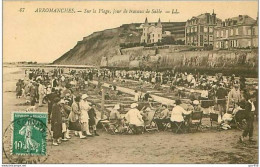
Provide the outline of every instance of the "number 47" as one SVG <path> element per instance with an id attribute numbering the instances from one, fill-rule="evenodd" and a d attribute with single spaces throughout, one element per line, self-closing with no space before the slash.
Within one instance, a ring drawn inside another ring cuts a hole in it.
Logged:
<path id="1" fill-rule="evenodd" d="M 21 8 L 20 7 L 19 12 L 24 12 L 25 10 L 25 8 Z"/>

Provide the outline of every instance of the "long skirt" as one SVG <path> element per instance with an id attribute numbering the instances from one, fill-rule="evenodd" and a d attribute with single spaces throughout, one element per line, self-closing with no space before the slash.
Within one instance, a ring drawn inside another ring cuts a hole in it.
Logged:
<path id="1" fill-rule="evenodd" d="M 81 131 L 81 125 L 79 121 L 73 122 L 69 121 L 69 125 L 68 129 L 71 130 L 77 131 Z"/>
<path id="2" fill-rule="evenodd" d="M 97 125 L 96 124 L 95 119 L 94 118 L 90 118 L 92 119 L 89 119 L 89 126 Z"/>
<path id="3" fill-rule="evenodd" d="M 58 124 L 53 125 L 51 129 L 52 129 L 53 133 L 53 137 L 54 139 L 58 139 L 58 138 L 62 137 L 62 123 L 58 123 Z"/>
<path id="4" fill-rule="evenodd" d="M 85 122 L 81 123 L 81 129 L 83 132 L 86 131 L 88 132 L 89 126 L 89 122 Z"/>

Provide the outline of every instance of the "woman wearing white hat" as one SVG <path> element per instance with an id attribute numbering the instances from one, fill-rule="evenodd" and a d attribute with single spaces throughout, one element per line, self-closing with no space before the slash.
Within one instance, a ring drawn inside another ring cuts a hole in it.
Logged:
<path id="1" fill-rule="evenodd" d="M 83 135 L 81 130 L 80 119 L 81 112 L 79 107 L 80 97 L 81 96 L 77 96 L 74 100 L 71 107 L 71 111 L 69 115 L 69 126 L 68 130 L 72 130 L 74 131 L 76 136 L 79 135 L 80 138 L 83 139 L 87 137 Z"/>
<path id="2" fill-rule="evenodd" d="M 193 104 L 193 108 L 194 112 L 201 112 L 202 110 L 200 106 L 199 107 L 200 102 L 197 100 L 195 100 L 191 103 Z"/>
<path id="3" fill-rule="evenodd" d="M 138 104 L 136 103 L 132 103 L 131 105 L 131 109 L 126 113 L 125 117 L 128 122 L 129 122 L 130 126 L 133 126 L 135 131 L 136 131 L 137 134 L 138 132 L 137 127 L 142 127 L 144 126 L 144 122 L 142 118 L 142 115 L 141 115 L 139 110 L 137 108 Z"/>
<path id="4" fill-rule="evenodd" d="M 92 136 L 92 135 L 89 130 L 89 119 L 88 110 L 92 109 L 91 108 L 89 105 L 88 101 L 87 100 L 88 95 L 87 94 L 83 94 L 81 98 L 81 100 L 79 104 L 81 112 L 81 119 L 80 121 L 82 125 L 82 131 L 87 133 L 85 134 L 88 136 Z"/>

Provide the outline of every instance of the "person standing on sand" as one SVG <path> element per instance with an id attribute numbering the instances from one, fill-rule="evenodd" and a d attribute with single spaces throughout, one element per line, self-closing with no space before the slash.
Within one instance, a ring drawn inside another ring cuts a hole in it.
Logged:
<path id="1" fill-rule="evenodd" d="M 229 95 L 230 103 L 232 103 L 227 105 L 232 105 L 230 104 L 234 105 L 239 102 L 241 101 L 241 93 L 239 89 L 239 85 L 238 84 L 234 84 L 233 90 L 232 88 L 230 92 L 229 91 Z"/>
<path id="2" fill-rule="evenodd" d="M 51 92 L 52 91 L 49 95 L 48 93 L 47 99 L 48 103 L 48 123 L 50 124 L 51 121 L 52 107 L 54 100 L 56 97 L 59 97 L 58 94 L 55 93 L 55 88 L 52 88 Z"/>
<path id="3" fill-rule="evenodd" d="M 32 84 L 29 89 L 30 97 L 31 107 L 33 107 L 35 111 L 35 107 L 37 93 L 36 88 L 36 82 L 32 81 Z"/>
<path id="4" fill-rule="evenodd" d="M 82 130 L 84 135 L 85 132 L 87 136 L 92 136 L 92 135 L 89 130 L 89 118 L 88 111 L 92 108 L 89 105 L 88 101 L 87 100 L 88 95 L 87 94 L 83 94 L 80 102 L 79 105 L 81 113 L 80 118 L 81 118 L 80 121 L 82 125 Z"/>
<path id="5" fill-rule="evenodd" d="M 96 131 L 96 114 L 95 105 L 94 104 L 90 104 L 91 107 L 89 111 L 88 109 L 89 121 L 89 127 L 90 125 L 93 129 L 94 133 L 95 136 L 99 136 L 99 135 Z"/>
<path id="6" fill-rule="evenodd" d="M 80 96 L 77 96 L 73 101 L 71 108 L 71 111 L 68 118 L 69 119 L 69 123 L 68 132 L 69 134 L 69 130 L 73 130 L 74 131 L 76 136 L 79 135 L 80 138 L 83 139 L 87 137 L 83 135 L 81 130 L 80 117 L 81 113 L 79 105 L 80 100 Z"/>
<path id="7" fill-rule="evenodd" d="M 22 95 L 22 85 L 21 80 L 20 78 L 16 84 L 16 98 L 20 98 Z"/>
<path id="8" fill-rule="evenodd" d="M 43 100 L 45 92 L 44 91 L 45 87 L 43 85 L 41 80 L 40 79 L 38 88 L 39 100 L 39 107 L 42 107 L 43 106 L 42 102 L 43 104 Z"/>
<path id="9" fill-rule="evenodd" d="M 240 136 L 240 141 L 243 142 L 245 137 L 249 136 L 249 141 L 253 142 L 256 140 L 253 140 L 253 127 L 254 129 L 253 125 L 254 119 L 255 107 L 253 101 L 253 96 L 249 95 L 246 95 L 245 97 L 246 101 L 245 106 L 246 120 L 247 124 L 245 129 L 242 134 L 242 136 Z"/>
<path id="10" fill-rule="evenodd" d="M 53 101 L 54 103 L 52 107 L 52 112 L 51 125 L 51 129 L 53 132 L 53 145 L 57 146 L 61 143 L 61 139 L 63 134 L 62 133 L 62 116 L 60 103 L 60 99 L 59 97 L 55 97 Z"/>
<path id="11" fill-rule="evenodd" d="M 225 84 L 221 83 L 220 82 L 219 87 L 216 92 L 216 101 L 219 113 L 222 116 L 226 111 L 226 101 L 227 91 L 224 87 L 224 85 Z"/>

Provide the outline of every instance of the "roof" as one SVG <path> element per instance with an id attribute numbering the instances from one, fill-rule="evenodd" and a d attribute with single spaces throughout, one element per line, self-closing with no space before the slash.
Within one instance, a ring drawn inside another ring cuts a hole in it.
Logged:
<path id="1" fill-rule="evenodd" d="M 233 21 L 231 20 L 237 21 L 237 24 L 244 24 L 249 25 L 257 23 L 256 22 L 256 20 L 251 17 L 247 15 L 239 15 L 239 16 L 227 19 L 224 21 Z"/>

